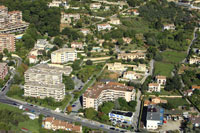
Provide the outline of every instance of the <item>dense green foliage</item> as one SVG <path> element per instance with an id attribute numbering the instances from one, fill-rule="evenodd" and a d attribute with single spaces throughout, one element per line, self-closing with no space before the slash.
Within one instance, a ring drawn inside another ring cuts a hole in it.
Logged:
<path id="1" fill-rule="evenodd" d="M 65 85 L 65 89 L 68 90 L 73 90 L 75 85 L 73 79 L 72 81 L 71 77 L 67 76 L 63 76 L 63 82 Z"/>
<path id="2" fill-rule="evenodd" d="M 0 110 L 0 115 L 1 113 L 0 118 L 0 129 L 9 130 L 14 126 L 18 127 L 19 122 L 23 122 L 28 120 L 29 119 L 28 116 L 25 116 L 18 112 L 15 112 L 10 110 L 4 109 L 5 110 Z"/>

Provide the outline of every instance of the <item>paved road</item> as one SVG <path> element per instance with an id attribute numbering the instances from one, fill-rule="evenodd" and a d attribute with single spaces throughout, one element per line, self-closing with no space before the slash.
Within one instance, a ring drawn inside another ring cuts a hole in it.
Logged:
<path id="1" fill-rule="evenodd" d="M 140 98 L 141 94 L 141 91 L 139 90 L 138 89 L 137 96 L 136 102 L 137 101 L 136 109 L 133 120 L 133 125 L 136 131 L 138 129 L 138 125 L 140 112 L 141 102 Z"/>

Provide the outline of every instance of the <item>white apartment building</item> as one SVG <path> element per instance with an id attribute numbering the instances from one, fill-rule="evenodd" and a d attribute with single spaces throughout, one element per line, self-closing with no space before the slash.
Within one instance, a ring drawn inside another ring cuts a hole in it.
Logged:
<path id="1" fill-rule="evenodd" d="M 161 85 L 165 85 L 166 83 L 166 79 L 167 81 L 166 76 L 162 76 L 158 75 L 157 77 L 156 75 L 156 82 Z"/>
<path id="2" fill-rule="evenodd" d="M 36 82 L 32 81 L 34 82 L 29 82 L 25 83 L 24 88 L 24 96 L 29 97 L 34 97 L 38 98 L 43 99 L 47 97 L 51 97 L 53 98 L 57 101 L 62 101 L 64 99 L 65 95 L 65 85 L 61 83 L 59 84 L 44 84 L 41 82 Z"/>
<path id="3" fill-rule="evenodd" d="M 109 24 L 105 24 L 107 23 L 103 24 L 98 24 L 97 27 L 98 31 L 107 30 L 111 30 L 112 26 Z"/>
<path id="4" fill-rule="evenodd" d="M 101 8 L 101 3 L 91 3 L 90 5 L 90 9 L 93 10 L 97 10 Z"/>
<path id="5" fill-rule="evenodd" d="M 141 73 L 137 73 L 133 71 L 128 71 L 124 73 L 123 76 L 124 79 L 133 80 L 139 79 L 143 76 L 142 75 Z"/>
<path id="6" fill-rule="evenodd" d="M 62 63 L 66 63 L 70 61 L 75 61 L 77 58 L 77 51 L 73 48 L 64 48 L 57 50 L 51 53 L 51 62 L 54 63 L 59 63 L 57 64 Z"/>
<path id="7" fill-rule="evenodd" d="M 65 95 L 65 86 L 62 82 L 62 76 L 63 74 L 68 75 L 71 73 L 72 69 L 68 68 L 60 68 L 53 66 L 52 66 L 45 64 L 40 64 L 30 68 L 26 71 L 24 75 L 25 79 L 24 92 L 24 96 L 31 97 L 41 98 L 42 99 L 46 97 L 51 97 L 55 99 L 56 101 L 60 101 L 64 99 Z"/>
<path id="8" fill-rule="evenodd" d="M 102 84 L 104 83 L 97 84 L 93 87 L 88 89 L 83 95 L 83 108 L 91 108 L 89 107 L 96 109 L 94 110 L 98 110 L 98 106 L 102 104 L 103 102 L 110 101 L 114 101 L 120 97 L 124 98 L 127 102 L 128 102 L 135 99 L 135 89 L 133 87 L 127 86 L 123 84 L 115 82 L 110 82 L 106 84 Z"/>
<path id="9" fill-rule="evenodd" d="M 161 89 L 160 84 L 156 83 L 150 83 L 148 86 L 148 92 L 160 92 Z"/>

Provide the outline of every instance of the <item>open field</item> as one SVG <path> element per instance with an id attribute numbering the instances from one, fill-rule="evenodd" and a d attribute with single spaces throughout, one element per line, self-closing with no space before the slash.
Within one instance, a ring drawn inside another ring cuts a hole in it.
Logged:
<path id="1" fill-rule="evenodd" d="M 179 106 L 189 105 L 189 103 L 183 98 L 163 98 L 161 99 L 166 99 L 168 102 L 169 103 L 173 104 L 176 108 Z"/>
<path id="2" fill-rule="evenodd" d="M 184 52 L 170 51 L 164 51 L 163 53 L 162 51 L 163 61 L 163 62 L 176 64 L 177 63 L 181 62 L 186 56 L 186 53 Z"/>
<path id="3" fill-rule="evenodd" d="M 174 65 L 169 63 L 157 62 L 155 62 L 155 67 L 154 74 L 157 75 L 163 75 L 169 77 L 171 76 L 171 73 L 174 67 Z"/>

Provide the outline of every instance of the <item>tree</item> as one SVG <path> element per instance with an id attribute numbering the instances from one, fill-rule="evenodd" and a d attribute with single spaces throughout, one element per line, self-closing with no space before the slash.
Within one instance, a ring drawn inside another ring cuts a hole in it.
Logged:
<path id="1" fill-rule="evenodd" d="M 93 118 L 97 116 L 97 111 L 92 108 L 87 108 L 85 111 L 85 117 L 89 119 L 95 119 Z"/>
<path id="2" fill-rule="evenodd" d="M 75 60 L 72 66 L 73 70 L 80 70 L 80 61 L 76 60 L 76 62 Z"/>
<path id="3" fill-rule="evenodd" d="M 86 65 L 92 65 L 94 63 L 90 60 L 87 60 L 86 63 Z"/>
<path id="4" fill-rule="evenodd" d="M 3 51 L 3 53 L 7 56 L 9 52 L 7 48 L 6 47 Z"/>
<path id="5" fill-rule="evenodd" d="M 107 114 L 110 112 L 111 112 L 112 108 L 113 110 L 114 104 L 115 103 L 110 102 L 107 102 L 103 103 L 103 105 L 99 107 L 99 110 L 104 113 Z"/>
<path id="6" fill-rule="evenodd" d="M 72 106 L 68 106 L 67 108 L 67 112 L 70 113 L 72 110 Z"/>
<path id="7" fill-rule="evenodd" d="M 72 77 L 66 76 L 63 75 L 63 83 L 65 84 L 65 88 L 66 90 L 70 90 L 74 89 L 75 85 L 73 80 L 70 78 Z"/>
<path id="8" fill-rule="evenodd" d="M 1 62 L 3 58 L 3 54 L 1 52 L 0 54 L 0 60 Z"/>
<path id="9" fill-rule="evenodd" d="M 55 44 L 60 47 L 62 47 L 63 43 L 63 40 L 58 37 L 55 37 L 54 41 L 52 42 Z"/>

